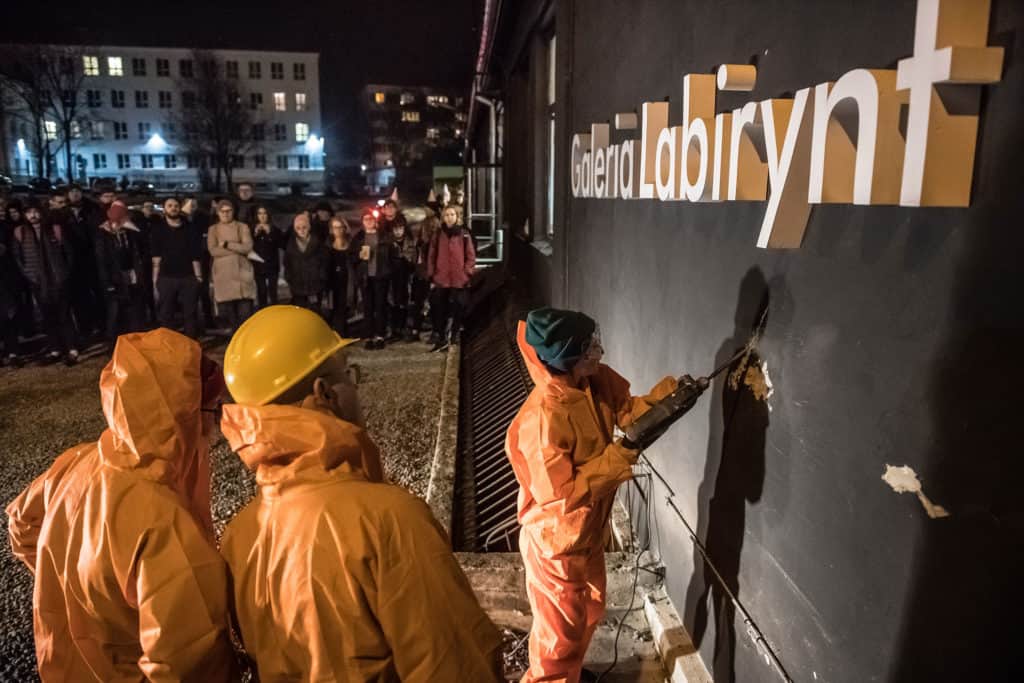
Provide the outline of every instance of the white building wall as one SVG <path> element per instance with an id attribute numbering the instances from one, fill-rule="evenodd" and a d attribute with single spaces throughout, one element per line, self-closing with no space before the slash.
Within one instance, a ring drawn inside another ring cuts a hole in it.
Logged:
<path id="1" fill-rule="evenodd" d="M 83 107 L 89 119 L 102 125 L 102 139 L 92 139 L 87 126 L 71 149 L 85 160 L 84 178 L 108 177 L 150 180 L 163 188 L 197 180 L 197 168 L 189 168 L 187 154 L 181 140 L 183 131 L 171 131 L 170 116 L 182 108 L 182 89 L 187 89 L 187 80 L 181 76 L 181 63 L 194 57 L 190 49 L 101 46 L 80 47 L 85 57 L 96 57 L 99 75 L 85 75 L 81 101 L 88 106 L 88 90 L 98 91 L 100 107 Z M 265 123 L 265 141 L 255 143 L 233 175 L 236 182 L 244 180 L 272 185 L 299 182 L 322 187 L 324 167 L 318 53 L 236 50 L 216 50 L 211 52 L 222 62 L 238 62 L 238 85 L 246 99 L 253 93 L 262 94 L 262 106 L 254 112 L 254 119 Z M 9 138 L 12 173 L 38 176 L 30 149 L 18 141 L 31 139 L 23 124 L 13 123 Z M 67 177 L 62 149 L 55 157 L 60 176 Z M 297 124 L 308 126 L 308 140 L 297 139 Z M 136 59 L 143 63 L 146 75 L 136 75 L 132 65 Z M 168 75 L 158 75 L 158 60 L 167 60 Z M 124 124 L 126 139 L 116 139 L 115 124 Z M 276 140 L 274 125 L 284 125 L 285 140 Z M 113 92 L 123 93 L 123 107 L 114 107 Z M 275 94 L 283 95 L 284 111 L 275 110 Z M 137 106 L 136 92 L 145 93 L 146 107 Z M 170 108 L 161 107 L 161 93 L 169 93 Z M 306 97 L 304 111 L 297 111 L 297 95 Z M 258 168 L 256 159 L 261 155 L 266 161 L 266 169 Z M 121 75 L 116 75 L 116 61 L 120 57 Z M 149 125 L 140 132 L 140 124 Z"/>

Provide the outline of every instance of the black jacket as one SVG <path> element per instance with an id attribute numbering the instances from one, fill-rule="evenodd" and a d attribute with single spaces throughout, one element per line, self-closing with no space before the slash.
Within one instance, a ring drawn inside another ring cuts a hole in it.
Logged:
<path id="1" fill-rule="evenodd" d="M 255 253 L 263 259 L 265 263 L 253 262 L 254 269 L 257 274 L 277 273 L 280 269 L 279 260 L 279 252 L 285 245 L 285 238 L 284 233 L 274 225 L 270 226 L 269 233 L 261 232 L 257 233 L 255 225 L 251 226 Z"/>
<path id="2" fill-rule="evenodd" d="M 286 246 L 284 259 L 285 279 L 293 295 L 309 296 L 321 294 L 326 288 L 327 276 L 327 256 L 325 244 L 315 235 L 311 233 L 309 243 L 304 251 L 299 249 L 296 235 L 292 234 Z"/>
<path id="3" fill-rule="evenodd" d="M 24 240 L 33 238 L 28 232 L 35 233 L 27 222 L 13 229 L 10 243 L 11 253 L 18 268 L 19 279 L 27 286 L 44 296 L 61 291 L 67 284 L 74 266 L 75 255 L 72 247 L 65 235 L 62 226 L 45 223 L 41 226 L 40 235 L 41 262 L 42 272 L 38 281 L 33 282 L 25 270 L 25 257 L 23 245 Z"/>
<path id="4" fill-rule="evenodd" d="M 95 249 L 96 264 L 101 287 L 109 294 L 120 296 L 126 295 L 132 287 L 146 285 L 146 272 L 142 243 L 142 236 L 137 226 L 127 221 L 118 235 L 101 227 L 97 234 Z"/>
<path id="5" fill-rule="evenodd" d="M 396 257 L 397 249 L 395 244 L 390 238 L 390 233 L 378 230 L 378 244 L 376 248 L 371 250 L 370 258 L 376 261 L 376 270 L 375 277 L 387 277 L 391 275 L 393 262 Z M 360 259 L 360 253 L 366 241 L 366 231 L 360 231 L 352 240 L 349 249 L 350 257 L 354 264 L 354 272 L 361 278 L 366 276 L 368 272 L 368 262 Z"/>

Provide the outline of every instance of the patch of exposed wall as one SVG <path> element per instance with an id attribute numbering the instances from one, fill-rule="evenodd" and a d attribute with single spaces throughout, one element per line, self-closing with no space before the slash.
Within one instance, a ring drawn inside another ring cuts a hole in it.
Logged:
<path id="1" fill-rule="evenodd" d="M 893 466 L 887 464 L 885 473 L 881 477 L 896 493 L 914 492 L 930 518 L 935 519 L 949 516 L 949 512 L 944 508 L 931 502 L 929 498 L 924 494 L 921 483 L 913 469 L 908 466 Z"/>

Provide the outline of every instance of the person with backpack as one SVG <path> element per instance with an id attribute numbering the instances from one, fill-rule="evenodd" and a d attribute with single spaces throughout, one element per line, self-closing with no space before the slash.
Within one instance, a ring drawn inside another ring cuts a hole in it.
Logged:
<path id="1" fill-rule="evenodd" d="M 430 244 L 427 273 L 433 287 L 431 295 L 431 312 L 433 324 L 432 341 L 434 351 L 441 350 L 451 344 L 459 344 L 463 315 L 468 303 L 468 286 L 475 269 L 476 255 L 471 235 L 460 222 L 455 206 L 447 206 L 442 212 L 442 227 L 435 234 Z"/>

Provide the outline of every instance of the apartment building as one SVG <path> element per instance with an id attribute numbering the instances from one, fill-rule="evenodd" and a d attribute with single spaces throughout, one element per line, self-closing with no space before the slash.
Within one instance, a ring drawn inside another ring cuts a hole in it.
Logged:
<path id="1" fill-rule="evenodd" d="M 102 176 L 152 181 L 160 188 L 198 181 L 199 168 L 212 165 L 187 151 L 180 123 L 175 123 L 182 109 L 195 105 L 196 94 L 188 85 L 201 69 L 191 49 L 102 46 L 74 47 L 84 77 L 80 96 L 84 113 L 73 144 L 73 175 L 85 181 Z M 238 92 L 252 112 L 251 145 L 232 161 L 234 182 L 247 180 L 272 190 L 298 184 L 311 188 L 323 187 L 324 140 L 322 135 L 319 84 L 319 57 L 318 53 L 239 50 L 215 50 L 208 53 L 223 67 L 225 80 L 238 82 Z M 13 174 L 23 176 L 45 175 L 26 144 L 31 138 L 30 123 L 10 119 L 7 156 Z M 68 177 L 64 155 L 54 148 L 55 176 Z M 48 120 L 44 122 L 47 137 L 58 145 L 58 123 Z"/>

